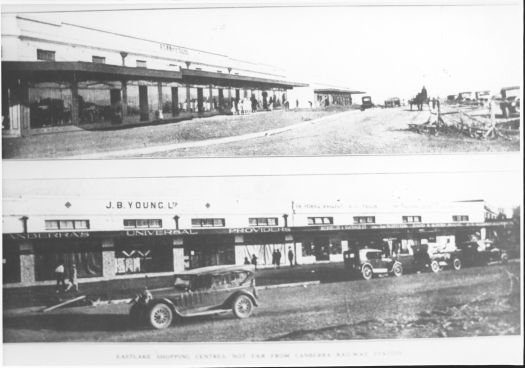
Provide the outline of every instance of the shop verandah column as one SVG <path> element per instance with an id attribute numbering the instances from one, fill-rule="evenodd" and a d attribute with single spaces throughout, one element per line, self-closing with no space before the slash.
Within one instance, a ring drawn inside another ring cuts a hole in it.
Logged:
<path id="1" fill-rule="evenodd" d="M 33 244 L 30 241 L 19 244 L 20 260 L 20 281 L 22 285 L 30 285 L 34 283 L 36 279 L 35 276 L 35 257 Z"/>
<path id="2" fill-rule="evenodd" d="M 158 106 L 158 111 L 157 113 L 158 119 L 164 119 L 163 112 L 163 103 L 162 86 L 162 82 L 158 81 L 160 82 L 157 82 Z"/>
<path id="3" fill-rule="evenodd" d="M 122 103 L 122 119 L 124 120 L 127 115 L 128 107 L 128 101 L 127 86 L 127 82 L 126 80 L 122 80 L 121 83 Z"/>
<path id="4" fill-rule="evenodd" d="M 102 262 L 103 266 L 102 271 L 102 276 L 107 278 L 115 276 L 117 272 L 117 268 L 115 254 L 114 243 L 113 239 L 103 239 L 102 242 Z"/>
<path id="5" fill-rule="evenodd" d="M 75 126 L 79 126 L 80 124 L 80 113 L 78 89 L 78 84 L 77 77 L 75 72 L 73 72 L 72 81 L 71 79 L 70 86 L 72 99 L 71 102 L 71 124 Z"/>

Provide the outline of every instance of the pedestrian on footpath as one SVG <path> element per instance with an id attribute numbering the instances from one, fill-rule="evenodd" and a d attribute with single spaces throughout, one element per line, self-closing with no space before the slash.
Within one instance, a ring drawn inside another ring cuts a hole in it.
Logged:
<path id="1" fill-rule="evenodd" d="M 275 269 L 277 265 L 277 251 L 275 248 L 272 253 L 272 265 Z"/>
<path id="2" fill-rule="evenodd" d="M 64 269 L 64 265 L 62 261 L 60 261 L 55 269 L 56 287 L 56 292 L 58 293 L 62 291 L 65 287 Z"/>
<path id="3" fill-rule="evenodd" d="M 288 258 L 290 263 L 290 267 L 293 267 L 293 264 L 294 254 L 291 248 L 292 247 L 289 247 L 288 254 Z"/>
<path id="4" fill-rule="evenodd" d="M 70 273 L 69 282 L 70 282 L 68 286 L 65 291 L 67 292 L 68 291 L 72 288 L 74 288 L 75 292 L 78 292 L 78 273 L 75 264 L 72 264 Z"/>
<path id="5" fill-rule="evenodd" d="M 255 254 L 253 254 L 251 260 L 252 264 L 256 267 L 254 268 L 257 269 L 257 258 Z"/>
<path id="6" fill-rule="evenodd" d="M 249 257 L 245 257 L 244 260 L 244 264 L 246 265 L 250 265 L 251 264 L 249 259 L 247 258 Z"/>
<path id="7" fill-rule="evenodd" d="M 282 254 L 281 253 L 279 249 L 277 249 L 276 256 L 276 260 L 277 268 L 280 268 L 280 263 Z"/>

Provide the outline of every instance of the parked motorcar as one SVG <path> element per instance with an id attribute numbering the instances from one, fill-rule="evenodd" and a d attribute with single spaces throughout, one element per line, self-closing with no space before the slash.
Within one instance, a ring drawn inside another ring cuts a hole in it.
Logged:
<path id="1" fill-rule="evenodd" d="M 384 274 L 391 274 L 398 277 L 403 274 L 403 268 L 402 263 L 395 259 L 384 255 L 383 251 L 376 249 L 361 249 L 357 250 L 344 251 L 344 263 L 346 268 L 354 275 L 359 275 L 366 280 L 370 280 L 375 275 Z"/>
<path id="2" fill-rule="evenodd" d="M 137 324 L 145 323 L 156 329 L 163 329 L 169 327 L 175 318 L 182 318 L 226 313 L 231 311 L 238 318 L 248 318 L 258 304 L 258 298 L 255 286 L 255 269 L 253 265 L 243 265 L 241 266 L 214 266 L 194 269 L 174 275 L 174 283 L 171 287 L 153 290 L 146 289 L 138 294 L 132 301 L 132 305 L 129 313 L 131 322 Z"/>
<path id="3" fill-rule="evenodd" d="M 492 262 L 498 262 L 507 263 L 509 258 L 507 251 L 498 248 L 494 246 L 494 242 L 491 240 L 469 240 L 458 245 L 458 246 L 462 253 L 463 262 L 468 266 L 478 266 L 485 265 Z"/>
<path id="4" fill-rule="evenodd" d="M 386 108 L 393 107 L 399 107 L 401 106 L 401 102 L 399 98 L 395 97 L 385 100 L 384 105 Z"/>
<path id="5" fill-rule="evenodd" d="M 506 87 L 501 89 L 501 98 L 498 99 L 500 103 L 500 107 L 504 118 L 508 118 L 513 117 L 520 114 L 520 86 L 515 86 L 513 87 Z"/>
<path id="6" fill-rule="evenodd" d="M 373 104 L 370 96 L 363 96 L 362 98 L 361 111 L 363 111 L 366 109 L 374 107 L 374 104 Z"/>
<path id="7" fill-rule="evenodd" d="M 495 262 L 500 261 L 504 263 L 508 262 L 508 255 L 506 251 L 493 247 L 493 242 L 489 240 L 470 240 L 457 245 L 455 249 L 451 250 L 439 250 L 429 253 L 422 251 L 417 259 L 418 270 L 423 270 L 428 268 L 433 272 L 438 272 L 444 268 L 449 268 L 458 271 L 465 266 L 478 266 L 485 265 L 491 262 Z"/>

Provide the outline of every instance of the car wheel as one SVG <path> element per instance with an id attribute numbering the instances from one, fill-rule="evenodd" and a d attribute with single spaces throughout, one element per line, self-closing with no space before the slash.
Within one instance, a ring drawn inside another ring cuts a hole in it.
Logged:
<path id="1" fill-rule="evenodd" d="M 508 254 L 506 253 L 502 253 L 500 257 L 502 263 L 504 264 L 508 263 Z"/>
<path id="2" fill-rule="evenodd" d="M 129 313 L 129 317 L 130 323 L 133 326 L 142 326 L 145 321 L 145 307 L 142 305 L 138 304 L 134 304 L 130 309 Z"/>
<path id="3" fill-rule="evenodd" d="M 392 271 L 394 276 L 398 277 L 402 276 L 403 272 L 403 268 L 401 263 L 397 262 L 393 265 L 393 267 Z"/>
<path id="4" fill-rule="evenodd" d="M 364 266 L 361 273 L 364 280 L 368 280 L 372 279 L 373 273 L 372 267 L 368 266 Z"/>
<path id="5" fill-rule="evenodd" d="M 248 318 L 251 314 L 253 310 L 253 304 L 251 298 L 246 295 L 239 295 L 235 300 L 232 308 L 233 312 L 236 317 L 241 319 Z"/>
<path id="6" fill-rule="evenodd" d="M 460 259 L 455 257 L 452 263 L 453 268 L 455 271 L 459 271 L 462 267 L 462 263 Z"/>
<path id="7" fill-rule="evenodd" d="M 432 272 L 436 273 L 440 271 L 440 266 L 438 262 L 438 261 L 435 260 L 431 262 L 430 267 L 432 271 Z"/>
<path id="8" fill-rule="evenodd" d="M 170 307 L 165 303 L 157 303 L 150 309 L 148 318 L 151 326 L 156 329 L 162 329 L 166 328 L 170 326 L 173 320 L 173 313 Z"/>

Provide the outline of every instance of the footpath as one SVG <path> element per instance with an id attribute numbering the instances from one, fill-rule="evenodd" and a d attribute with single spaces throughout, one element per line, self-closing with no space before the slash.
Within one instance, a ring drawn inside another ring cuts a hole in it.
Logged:
<path id="1" fill-rule="evenodd" d="M 335 282 L 350 279 L 342 263 L 325 263 L 327 264 L 299 265 L 295 266 L 283 265 L 277 269 L 269 268 L 256 270 L 256 279 L 257 287 L 277 287 L 304 283 Z M 172 286 L 173 276 L 159 276 L 128 279 L 115 279 L 106 281 L 88 282 L 80 282 L 78 293 L 74 292 L 60 295 L 61 298 L 73 298 L 80 295 L 86 295 L 88 300 L 95 300 L 99 302 L 108 302 L 132 298 L 146 286 L 150 289 L 162 288 Z M 58 295 L 55 291 L 55 285 L 12 288 L 3 288 L 3 308 L 5 312 L 13 312 L 27 310 L 37 310 L 57 303 Z"/>

